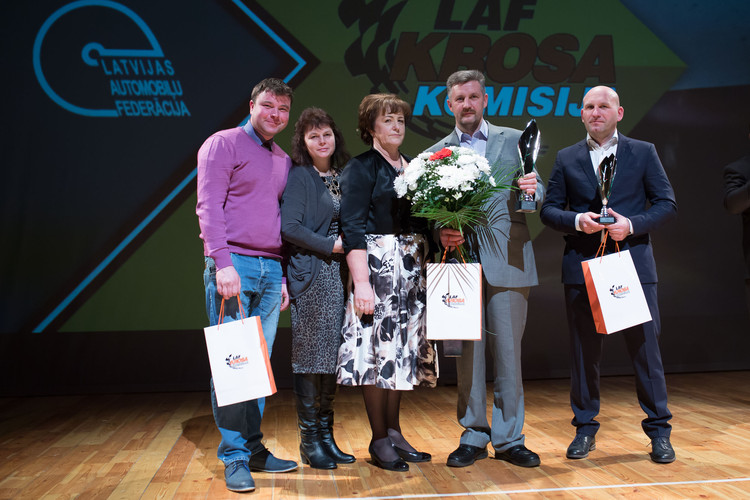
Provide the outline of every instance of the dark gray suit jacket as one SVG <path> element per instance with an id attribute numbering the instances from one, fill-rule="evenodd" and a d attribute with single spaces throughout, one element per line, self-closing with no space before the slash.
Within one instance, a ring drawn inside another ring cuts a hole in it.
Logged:
<path id="1" fill-rule="evenodd" d="M 533 250 L 525 214 L 515 212 L 515 206 L 519 190 L 500 190 L 486 205 L 490 208 L 489 221 L 491 231 L 485 234 L 467 235 L 467 242 L 471 250 L 477 253 L 488 283 L 497 287 L 523 287 L 537 285 L 538 281 Z M 495 177 L 507 184 L 514 183 L 519 174 L 520 162 L 518 151 L 518 141 L 522 131 L 510 128 L 496 126 L 489 124 L 487 145 L 485 156 L 492 167 Z M 460 140 L 455 130 L 428 150 L 435 151 L 448 146 L 460 146 Z M 539 209 L 544 198 L 544 185 L 537 173 L 536 201 Z"/>
<path id="2" fill-rule="evenodd" d="M 327 236 L 333 213 L 333 202 L 326 186 L 320 179 L 317 171 L 311 166 L 293 166 L 290 171 L 285 190 L 282 197 L 281 212 L 281 233 L 287 247 L 285 253 L 288 260 L 286 268 L 287 284 L 290 298 L 294 299 L 304 293 L 317 276 L 321 266 L 321 257 L 332 255 L 335 238 Z"/>

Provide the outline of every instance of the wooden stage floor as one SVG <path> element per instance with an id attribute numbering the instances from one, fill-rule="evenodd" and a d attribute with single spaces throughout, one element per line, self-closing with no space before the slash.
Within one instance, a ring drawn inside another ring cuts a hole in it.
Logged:
<path id="1" fill-rule="evenodd" d="M 444 464 L 448 454 L 457 446 L 461 430 L 455 415 L 456 387 L 417 390 L 403 396 L 402 423 L 406 437 L 419 449 L 433 453 L 432 463 L 410 465 L 410 473 L 387 472 L 368 464 L 369 428 L 358 389 L 341 389 L 337 398 L 335 432 L 340 447 L 357 455 L 357 462 L 331 471 L 316 471 L 306 466 L 287 474 L 254 473 L 257 489 L 247 498 L 446 498 L 469 499 L 519 498 L 593 499 L 608 498 L 749 498 L 750 488 L 750 371 L 668 375 L 670 407 L 674 415 L 672 441 L 678 461 L 667 465 L 653 464 L 648 457 L 649 441 L 640 428 L 642 412 L 637 404 L 632 377 L 614 377 L 602 379 L 603 396 L 597 447 L 586 460 L 567 460 L 563 454 L 574 433 L 570 420 L 566 380 L 530 381 L 526 383 L 526 444 L 541 456 L 542 466 L 525 470 L 491 458 L 466 468 L 449 468 Z M 223 467 L 214 454 L 220 438 L 213 422 L 207 393 L 150 394 L 0 399 L 0 499 L 81 498 L 153 499 L 236 498 L 241 496 L 224 489 Z M 266 446 L 280 457 L 298 459 L 298 440 L 292 392 L 284 389 L 269 399 L 264 424 Z"/>

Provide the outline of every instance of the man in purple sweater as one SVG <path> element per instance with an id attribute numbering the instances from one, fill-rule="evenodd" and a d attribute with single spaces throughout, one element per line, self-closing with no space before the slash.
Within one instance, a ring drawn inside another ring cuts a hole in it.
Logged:
<path id="1" fill-rule="evenodd" d="M 281 80 L 269 77 L 254 87 L 249 104 L 251 118 L 244 126 L 217 132 L 205 141 L 198 153 L 197 196 L 197 212 L 204 248 L 205 262 L 204 279 L 208 317 L 211 325 L 217 325 L 221 301 L 239 295 L 246 318 L 259 315 L 270 357 L 275 337 L 279 315 L 290 303 L 281 267 L 280 202 L 291 165 L 290 157 L 273 141 L 273 137 L 287 126 L 293 94 L 292 89 Z M 211 390 L 214 417 L 222 437 L 217 456 L 225 463 L 225 477 L 227 488 L 233 491 L 252 491 L 256 488 L 250 471 L 285 472 L 297 469 L 297 462 L 275 458 L 262 443 L 261 422 L 264 405 L 264 398 L 218 407 L 212 381 Z M 225 305 L 225 322 L 241 318 L 237 300 L 226 300 Z"/>

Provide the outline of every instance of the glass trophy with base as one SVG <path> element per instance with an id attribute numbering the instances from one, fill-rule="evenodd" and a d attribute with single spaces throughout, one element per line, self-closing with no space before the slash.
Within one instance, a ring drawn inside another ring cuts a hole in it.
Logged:
<path id="1" fill-rule="evenodd" d="M 518 150 L 522 175 L 528 174 L 534 171 L 535 165 L 539 150 L 540 144 L 540 133 L 536 121 L 532 119 L 527 125 L 520 138 L 518 144 Z M 516 206 L 516 212 L 523 213 L 531 213 L 536 211 L 536 202 L 534 194 L 529 194 L 525 192 L 519 195 Z"/>
<path id="2" fill-rule="evenodd" d="M 616 158 L 614 154 L 610 154 L 601 161 L 597 170 L 597 176 L 599 191 L 602 202 L 602 207 L 599 218 L 597 222 L 602 225 L 608 225 L 615 223 L 615 217 L 608 213 L 608 202 L 611 195 L 612 185 L 616 170 Z"/>

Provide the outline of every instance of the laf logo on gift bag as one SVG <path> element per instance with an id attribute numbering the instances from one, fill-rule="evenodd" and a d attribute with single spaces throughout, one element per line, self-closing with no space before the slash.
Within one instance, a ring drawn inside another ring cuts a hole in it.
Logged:
<path id="1" fill-rule="evenodd" d="M 610 287 L 610 293 L 613 297 L 618 298 L 625 298 L 630 292 L 629 286 L 625 285 L 614 285 Z"/>
<path id="2" fill-rule="evenodd" d="M 235 355 L 230 354 L 226 359 L 227 366 L 233 369 L 241 369 L 249 365 L 248 357 L 244 355 L 239 354 Z"/>
<path id="3" fill-rule="evenodd" d="M 442 296 L 442 300 L 443 304 L 450 308 L 457 308 L 465 305 L 466 302 L 464 298 L 457 295 L 452 295 L 448 292 Z"/>

